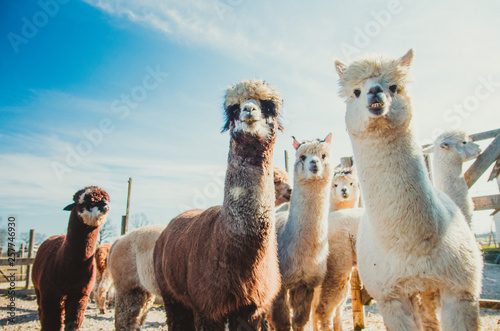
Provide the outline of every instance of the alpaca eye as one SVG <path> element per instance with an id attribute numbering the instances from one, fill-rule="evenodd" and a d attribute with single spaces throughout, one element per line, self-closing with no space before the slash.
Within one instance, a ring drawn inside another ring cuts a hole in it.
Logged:
<path id="1" fill-rule="evenodd" d="M 465 141 L 464 140 L 463 145 L 466 145 L 468 143 Z"/>
<path id="2" fill-rule="evenodd" d="M 353 183 L 350 183 L 350 186 L 353 186 Z"/>
<path id="3" fill-rule="evenodd" d="M 357 99 L 360 95 L 361 93 L 362 92 L 358 89 L 355 89 L 354 92 L 354 93 Z"/>
<path id="4" fill-rule="evenodd" d="M 299 158 L 303 161 L 305 161 L 306 157 L 307 156 L 303 155 Z"/>
<path id="5" fill-rule="evenodd" d="M 322 159 L 325 159 L 326 158 L 326 154 L 323 154 L 322 157 Z"/>
<path id="6" fill-rule="evenodd" d="M 397 85 L 391 85 L 389 88 L 389 90 L 393 93 L 395 93 L 397 90 Z"/>
<path id="7" fill-rule="evenodd" d="M 338 184 L 334 184 L 335 187 L 338 187 Z"/>

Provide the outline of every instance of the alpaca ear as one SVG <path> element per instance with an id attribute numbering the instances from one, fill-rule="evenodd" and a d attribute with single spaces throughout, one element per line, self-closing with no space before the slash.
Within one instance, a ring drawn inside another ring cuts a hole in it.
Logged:
<path id="1" fill-rule="evenodd" d="M 423 148 L 422 152 L 425 154 L 429 154 L 433 152 L 434 146 L 435 145 L 432 145 L 428 146 L 424 148 Z"/>
<path id="2" fill-rule="evenodd" d="M 399 62 L 401 66 L 410 67 L 411 64 L 413 59 L 414 54 L 414 50 L 412 49 L 410 49 L 404 56 L 399 59 Z"/>
<path id="3" fill-rule="evenodd" d="M 449 141 L 445 140 L 446 141 L 441 142 L 439 146 L 441 146 L 439 147 L 445 150 L 448 150 L 450 146 Z"/>
<path id="4" fill-rule="evenodd" d="M 71 211 L 73 209 L 76 204 L 77 203 L 73 203 L 68 205 L 62 210 L 67 211 Z"/>
<path id="5" fill-rule="evenodd" d="M 329 144 L 331 144 L 332 134 L 333 133 L 329 133 L 325 139 L 322 141 L 325 142 Z"/>
<path id="6" fill-rule="evenodd" d="M 293 146 L 295 149 L 296 151 L 300 146 L 301 144 L 298 142 L 294 136 L 292 136 L 293 140 Z"/>
<path id="7" fill-rule="evenodd" d="M 337 59 L 335 59 L 334 62 L 335 68 L 337 73 L 339 77 L 342 77 L 344 73 L 348 67 L 348 66 L 339 60 Z"/>

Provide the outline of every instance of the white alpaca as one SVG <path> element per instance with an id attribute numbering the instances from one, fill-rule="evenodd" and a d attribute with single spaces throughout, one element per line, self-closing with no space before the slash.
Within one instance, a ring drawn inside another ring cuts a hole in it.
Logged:
<path id="1" fill-rule="evenodd" d="M 436 304 L 431 299 L 439 296 L 441 305 L 441 330 L 465 331 L 478 330 L 479 319 L 478 302 L 481 287 L 482 259 L 474 237 L 458 207 L 447 195 L 433 186 L 427 174 L 422 151 L 415 138 L 412 122 L 412 108 L 406 92 L 408 74 L 414 51 L 410 51 L 400 59 L 391 59 L 381 56 L 376 56 L 358 60 L 348 66 L 339 61 L 335 63 L 340 78 L 341 94 L 347 102 L 346 122 L 352 143 L 366 211 L 360 222 L 357 243 L 358 268 L 361 279 L 368 291 L 376 300 L 388 330 L 438 330 L 437 320 L 427 316 L 421 320 L 418 310 L 422 313 L 432 311 Z M 424 302 L 420 307 L 417 301 L 420 293 Z M 435 297 L 427 293 L 439 293 Z"/>
<path id="2" fill-rule="evenodd" d="M 477 157 L 481 151 L 478 145 L 471 141 L 470 137 L 463 131 L 452 130 L 442 134 L 435 140 L 433 148 L 434 153 L 433 162 L 433 171 L 435 186 L 447 194 L 457 205 L 461 210 L 470 227 L 474 206 L 471 198 L 468 193 L 468 187 L 465 181 L 462 171 L 462 164 Z"/>
<path id="3" fill-rule="evenodd" d="M 345 169 L 336 167 L 334 176 L 332 180 L 332 188 L 330 196 L 331 197 L 330 204 L 330 212 L 331 212 L 343 209 L 359 207 L 359 195 L 360 197 L 358 178 L 357 180 L 355 168 L 354 167 Z"/>
<path id="4" fill-rule="evenodd" d="M 272 309 L 272 323 L 278 331 L 289 330 L 292 324 L 295 331 L 303 329 L 309 318 L 314 289 L 321 284 L 325 273 L 328 253 L 328 227 L 329 195 L 333 168 L 330 161 L 330 153 L 331 133 L 324 141 L 316 140 L 300 144 L 294 138 L 294 146 L 296 150 L 296 158 L 294 174 L 294 188 L 292 192 L 289 212 L 278 213 L 276 217 L 278 238 L 278 254 L 280 270 L 282 277 L 282 287 L 274 302 Z M 293 323 L 290 322 L 290 306 L 293 310 Z"/>

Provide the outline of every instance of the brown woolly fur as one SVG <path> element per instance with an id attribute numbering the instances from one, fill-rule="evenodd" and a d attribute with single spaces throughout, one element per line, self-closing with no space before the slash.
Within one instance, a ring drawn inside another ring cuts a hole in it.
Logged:
<path id="1" fill-rule="evenodd" d="M 94 295 L 94 299 L 98 308 L 103 315 L 106 312 L 105 307 L 106 299 L 106 295 L 108 291 L 112 284 L 112 279 L 108 269 L 107 263 L 107 259 L 109 251 L 111 247 L 111 243 L 104 243 L 98 247 L 95 254 L 96 268 L 96 276 L 94 285 L 93 290 Z"/>
<path id="2" fill-rule="evenodd" d="M 64 318 L 65 330 L 78 330 L 82 323 L 88 300 L 94 280 L 96 266 L 94 256 L 99 227 L 86 225 L 89 223 L 94 224 L 101 224 L 105 222 L 109 208 L 109 196 L 105 191 L 95 186 L 91 186 L 78 191 L 74 196 L 74 203 L 65 208 L 67 210 L 71 209 L 67 235 L 57 236 L 52 236 L 40 245 L 33 266 L 32 278 L 39 308 L 38 312 L 42 330 L 61 330 Z M 85 215 L 86 221 L 82 219 L 80 215 Z"/>
<path id="3" fill-rule="evenodd" d="M 274 167 L 274 172 L 275 198 L 275 207 L 279 206 L 284 203 L 290 201 L 292 190 L 291 186 L 288 183 L 288 174 L 283 170 L 277 167 Z"/>
<path id="4" fill-rule="evenodd" d="M 380 55 L 373 55 L 355 61 L 345 70 L 339 80 L 340 86 L 339 95 L 344 98 L 347 98 L 351 96 L 350 91 L 358 85 L 367 79 L 375 77 L 379 77 L 384 81 L 391 82 L 399 87 L 403 88 L 411 81 L 408 66 L 401 66 L 399 60 Z"/>
<path id="5" fill-rule="evenodd" d="M 226 104 L 240 103 L 239 114 L 234 113 L 228 127 L 231 135 L 223 205 L 203 210 L 190 210 L 173 219 L 157 240 L 153 254 L 155 274 L 165 305 L 169 330 L 224 330 L 226 321 L 230 322 L 228 330 L 259 329 L 262 321 L 280 287 L 280 276 L 277 258 L 277 248 L 274 213 L 275 197 L 272 160 L 274 143 L 279 129 L 278 116 L 282 98 L 277 98 L 273 107 L 276 111 L 268 112 L 253 100 L 243 98 L 265 97 L 271 99 L 278 93 L 263 81 L 245 81 L 228 90 Z"/>
<path id="6" fill-rule="evenodd" d="M 109 271 L 113 275 L 114 279 L 116 294 L 115 315 L 115 324 L 116 330 L 140 330 L 143 324 L 149 310 L 152 306 L 156 295 L 161 295 L 155 277 L 153 265 L 153 253 L 156 241 L 166 226 L 162 225 L 152 225 L 139 228 L 118 239 L 112 246 L 108 259 Z"/>

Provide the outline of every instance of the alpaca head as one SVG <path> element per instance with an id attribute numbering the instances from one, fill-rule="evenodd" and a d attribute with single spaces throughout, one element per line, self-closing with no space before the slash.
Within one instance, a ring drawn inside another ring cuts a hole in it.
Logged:
<path id="1" fill-rule="evenodd" d="M 232 136 L 251 136 L 268 140 L 272 139 L 276 136 L 277 130 L 281 130 L 282 128 L 278 120 L 282 104 L 282 100 L 278 92 L 272 86 L 261 80 L 245 80 L 227 89 L 225 99 L 224 106 L 226 118 L 226 122 L 222 131 L 230 130 Z"/>
<path id="2" fill-rule="evenodd" d="M 331 133 L 323 140 L 318 139 L 312 141 L 298 142 L 293 136 L 293 145 L 296 150 L 296 159 L 294 168 L 295 170 L 294 175 L 296 180 L 300 182 L 319 181 L 331 179 L 333 169 L 332 168 L 330 154 L 330 150 L 332 134 Z"/>
<path id="3" fill-rule="evenodd" d="M 278 167 L 274 167 L 274 175 L 275 197 L 275 206 L 278 206 L 286 202 L 290 201 L 292 189 L 288 182 L 288 177 L 287 173 Z"/>
<path id="4" fill-rule="evenodd" d="M 63 209 L 68 210 L 75 211 L 85 224 L 89 226 L 98 227 L 104 224 L 107 219 L 109 208 L 109 203 L 110 199 L 108 194 L 103 190 L 96 186 L 89 186 L 76 192 L 73 198 L 74 202 Z"/>
<path id="5" fill-rule="evenodd" d="M 452 130 L 445 132 L 436 138 L 434 145 L 434 151 L 439 154 L 455 160 L 459 162 L 463 162 L 471 160 L 477 157 L 482 152 L 479 146 L 471 140 L 471 139 L 465 132 L 456 130 Z"/>
<path id="6" fill-rule="evenodd" d="M 336 70 L 340 78 L 340 95 L 346 99 L 347 108 L 346 117 L 347 128 L 351 135 L 371 133 L 378 136 L 385 135 L 393 131 L 405 130 L 410 122 L 411 116 L 410 101 L 406 93 L 406 88 L 409 78 L 409 70 L 413 57 L 413 49 L 399 59 L 393 59 L 382 56 L 373 56 L 358 60 L 349 65 L 343 63 L 337 60 L 335 64 Z"/>
<path id="7" fill-rule="evenodd" d="M 359 201 L 360 193 L 359 189 L 359 185 L 357 177 L 355 173 L 355 168 L 335 168 L 335 173 L 332 180 L 331 199 L 331 203 L 334 205 L 345 202 L 350 201 L 355 202 Z"/>

